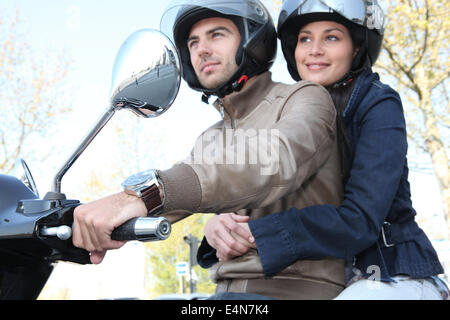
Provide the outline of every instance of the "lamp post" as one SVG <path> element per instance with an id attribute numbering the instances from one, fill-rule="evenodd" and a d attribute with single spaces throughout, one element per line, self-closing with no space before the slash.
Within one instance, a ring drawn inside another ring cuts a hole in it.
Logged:
<path id="1" fill-rule="evenodd" d="M 193 293 L 196 291 L 195 286 L 192 275 L 192 270 L 193 266 L 197 265 L 197 257 L 196 259 L 198 249 L 199 239 L 194 236 L 191 233 L 183 238 L 185 242 L 189 245 L 190 254 L 189 255 L 189 264 L 190 292 Z"/>

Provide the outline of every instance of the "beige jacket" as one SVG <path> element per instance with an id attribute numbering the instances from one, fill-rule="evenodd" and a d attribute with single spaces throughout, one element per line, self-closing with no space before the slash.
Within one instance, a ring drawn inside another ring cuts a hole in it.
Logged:
<path id="1" fill-rule="evenodd" d="M 327 91 L 315 83 L 304 81 L 291 85 L 272 82 L 270 72 L 265 72 L 238 92 L 216 101 L 215 106 L 223 111 L 224 119 L 205 131 L 198 139 L 190 157 L 170 169 L 159 172 L 165 193 L 163 214 L 174 222 L 194 212 L 216 213 L 237 211 L 254 219 L 294 207 L 301 208 L 317 204 L 339 204 L 342 198 L 339 161 L 335 135 L 335 108 Z M 326 259 L 313 261 L 300 260 L 274 277 L 310 279 L 344 286 L 344 264 L 342 260 Z M 253 250 L 244 256 L 225 263 L 217 263 L 212 270 L 212 280 L 236 278 L 263 278 L 264 274 L 256 251 Z"/>

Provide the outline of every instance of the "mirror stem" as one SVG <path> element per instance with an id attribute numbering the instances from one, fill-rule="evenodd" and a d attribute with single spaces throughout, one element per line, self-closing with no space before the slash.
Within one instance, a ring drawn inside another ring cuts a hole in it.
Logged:
<path id="1" fill-rule="evenodd" d="M 61 181 L 64 175 L 83 152 L 102 129 L 108 122 L 114 114 L 116 110 L 115 106 L 111 106 L 111 107 L 107 109 L 88 134 L 65 163 L 59 171 L 54 178 L 52 188 L 52 192 L 59 193 L 61 192 Z"/>

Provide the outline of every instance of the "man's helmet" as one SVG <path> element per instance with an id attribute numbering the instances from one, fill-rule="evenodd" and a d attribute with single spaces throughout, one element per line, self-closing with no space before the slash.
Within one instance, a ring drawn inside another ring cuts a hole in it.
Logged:
<path id="1" fill-rule="evenodd" d="M 381 50 L 382 43 L 384 32 L 384 15 L 383 11 L 376 0 L 284 0 L 282 6 L 278 21 L 278 37 L 280 38 L 283 52 L 287 62 L 289 72 L 294 80 L 299 81 L 300 79 L 297 68 L 294 55 L 298 39 L 298 34 L 301 28 L 307 24 L 316 21 L 331 20 L 346 26 L 349 31 L 353 41 L 359 48 L 357 55 L 354 59 L 350 73 L 357 74 L 365 68 L 373 66 L 377 59 Z"/>
<path id="2" fill-rule="evenodd" d="M 203 92 L 205 97 L 212 95 L 223 97 L 241 88 L 245 80 L 270 69 L 275 59 L 277 47 L 277 39 L 275 27 L 269 12 L 259 0 L 172 0 L 161 19 L 161 31 L 167 35 L 175 44 L 179 52 L 182 66 L 182 77 L 192 89 Z M 241 42 L 235 58 L 238 69 L 234 75 L 225 83 L 218 88 L 212 89 L 206 89 L 199 82 L 191 63 L 189 51 L 187 47 L 187 40 L 192 26 L 200 20 L 212 17 L 224 17 L 233 21 L 239 29 L 241 36 Z"/>

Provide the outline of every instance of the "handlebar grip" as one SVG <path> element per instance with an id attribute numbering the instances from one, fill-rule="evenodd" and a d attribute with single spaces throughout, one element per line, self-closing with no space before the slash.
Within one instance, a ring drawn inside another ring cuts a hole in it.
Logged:
<path id="1" fill-rule="evenodd" d="M 138 218 L 134 218 L 126 222 L 117 228 L 113 230 L 112 234 L 111 235 L 111 239 L 116 240 L 122 241 L 123 240 L 136 240 L 135 227 L 136 222 Z"/>
<path id="2" fill-rule="evenodd" d="M 130 220 L 113 230 L 111 235 L 111 239 L 115 240 L 124 241 L 137 240 L 145 242 L 153 241 L 164 240 L 168 238 L 171 232 L 171 224 L 166 218 L 162 217 L 138 217 Z"/>

